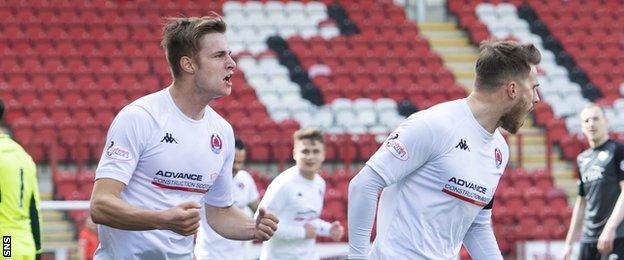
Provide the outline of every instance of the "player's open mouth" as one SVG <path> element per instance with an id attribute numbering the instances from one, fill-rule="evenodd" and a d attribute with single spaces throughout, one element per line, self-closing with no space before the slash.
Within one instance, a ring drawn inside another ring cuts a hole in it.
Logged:
<path id="1" fill-rule="evenodd" d="M 230 74 L 223 79 L 229 87 L 230 86 L 232 85 L 231 79 L 232 77 L 232 74 Z"/>

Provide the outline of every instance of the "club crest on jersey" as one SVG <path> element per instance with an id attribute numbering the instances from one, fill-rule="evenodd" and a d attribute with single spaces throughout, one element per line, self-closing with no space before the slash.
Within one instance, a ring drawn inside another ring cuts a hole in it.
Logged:
<path id="1" fill-rule="evenodd" d="M 499 169 L 501 167 L 502 163 L 502 155 L 501 151 L 497 148 L 496 147 L 494 152 L 495 158 L 495 164 L 497 169 Z"/>
<path id="2" fill-rule="evenodd" d="M 399 134 L 395 133 L 390 136 L 392 137 L 387 139 L 386 145 L 385 145 L 389 152 L 398 159 L 404 161 L 405 161 L 409 158 L 408 152 L 404 145 L 400 142 L 398 138 Z"/>
<path id="3" fill-rule="evenodd" d="M 600 152 L 599 152 L 597 156 L 598 160 L 602 161 L 606 161 L 610 156 L 610 153 L 607 151 L 602 151 Z"/>
<path id="4" fill-rule="evenodd" d="M 133 159 L 132 158 L 132 156 L 128 149 L 115 144 L 114 141 L 111 141 L 109 146 L 107 148 L 105 153 L 108 158 L 125 161 Z"/>
<path id="5" fill-rule="evenodd" d="M 219 154 L 221 152 L 222 148 L 222 140 L 219 136 L 219 135 L 215 133 L 216 134 L 212 134 L 211 139 L 211 149 L 215 154 Z"/>

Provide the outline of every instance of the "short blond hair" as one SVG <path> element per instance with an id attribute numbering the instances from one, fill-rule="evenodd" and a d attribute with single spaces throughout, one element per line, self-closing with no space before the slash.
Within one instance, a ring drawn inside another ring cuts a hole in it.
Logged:
<path id="1" fill-rule="evenodd" d="M 322 131 L 319 130 L 314 128 L 304 128 L 296 131 L 293 135 L 293 141 L 303 140 L 306 139 L 314 142 L 315 141 L 320 141 L 318 142 L 324 143 L 324 137 Z"/>

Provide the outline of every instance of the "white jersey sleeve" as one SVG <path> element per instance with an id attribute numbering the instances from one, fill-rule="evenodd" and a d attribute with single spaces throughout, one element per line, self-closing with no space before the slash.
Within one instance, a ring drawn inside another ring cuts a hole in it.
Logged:
<path id="1" fill-rule="evenodd" d="M 491 209 L 483 209 L 477 216 L 467 232 L 464 238 L 463 242 L 473 259 L 503 259 L 494 234 L 491 223 Z"/>
<path id="2" fill-rule="evenodd" d="M 157 128 L 157 124 L 151 119 L 149 113 L 139 106 L 129 105 L 120 111 L 110 126 L 106 140 L 111 140 L 110 143 L 105 144 L 104 150 L 101 156 L 96 172 L 96 179 L 105 178 L 111 178 L 122 182 L 127 185 L 131 178 L 134 172 L 142 152 L 144 150 L 152 129 Z"/>
<path id="3" fill-rule="evenodd" d="M 407 119 L 393 132 L 390 135 L 374 155 L 369 160 L 367 164 L 381 176 L 388 186 L 397 182 L 406 177 L 420 167 L 427 161 L 436 156 L 438 148 L 434 140 L 438 139 L 436 135 L 432 130 L 425 120 L 421 118 L 418 114 L 414 114 Z"/>
<path id="4" fill-rule="evenodd" d="M 235 141 L 232 129 L 230 128 L 227 137 L 227 151 L 228 155 L 223 166 L 214 183 L 206 193 L 202 199 L 204 203 L 216 207 L 227 207 L 233 204 L 232 188 L 233 182 L 232 170 L 235 153 L 234 146 Z"/>
<path id="5" fill-rule="evenodd" d="M 331 231 L 331 223 L 330 223 L 319 218 L 312 221 L 312 223 L 315 227 L 316 231 L 316 233 L 318 236 L 329 237 L 331 236 L 330 229 Z"/>
<path id="6" fill-rule="evenodd" d="M 383 179 L 371 167 L 364 166 L 362 170 L 350 181 L 348 199 L 348 217 L 349 259 L 367 259 L 371 246 L 369 241 L 375 216 L 375 211 L 377 207 L 377 199 L 379 192 L 385 185 Z"/>

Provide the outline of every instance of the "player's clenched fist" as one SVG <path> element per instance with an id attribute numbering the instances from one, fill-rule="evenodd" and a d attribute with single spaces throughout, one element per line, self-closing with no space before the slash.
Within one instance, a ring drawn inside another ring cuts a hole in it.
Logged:
<path id="1" fill-rule="evenodd" d="M 256 230 L 254 234 L 254 239 L 260 241 L 264 241 L 269 240 L 277 229 L 277 225 L 279 221 L 275 215 L 265 212 L 267 211 L 263 208 L 258 209 L 258 215 L 256 219 Z"/>
<path id="2" fill-rule="evenodd" d="M 163 225 L 163 229 L 167 229 L 184 236 L 192 235 L 196 233 L 199 227 L 201 205 L 195 202 L 185 202 L 174 207 L 169 209 L 162 212 L 164 221 Z"/>
<path id="3" fill-rule="evenodd" d="M 332 240 L 337 242 L 340 241 L 344 234 L 344 229 L 342 225 L 341 225 L 339 221 L 333 221 L 335 222 L 331 223 L 330 233 Z"/>
<path id="4" fill-rule="evenodd" d="M 316 228 L 313 224 L 309 223 L 305 223 L 304 225 L 305 233 L 305 238 L 308 239 L 312 239 L 316 238 L 317 234 L 316 233 Z"/>

